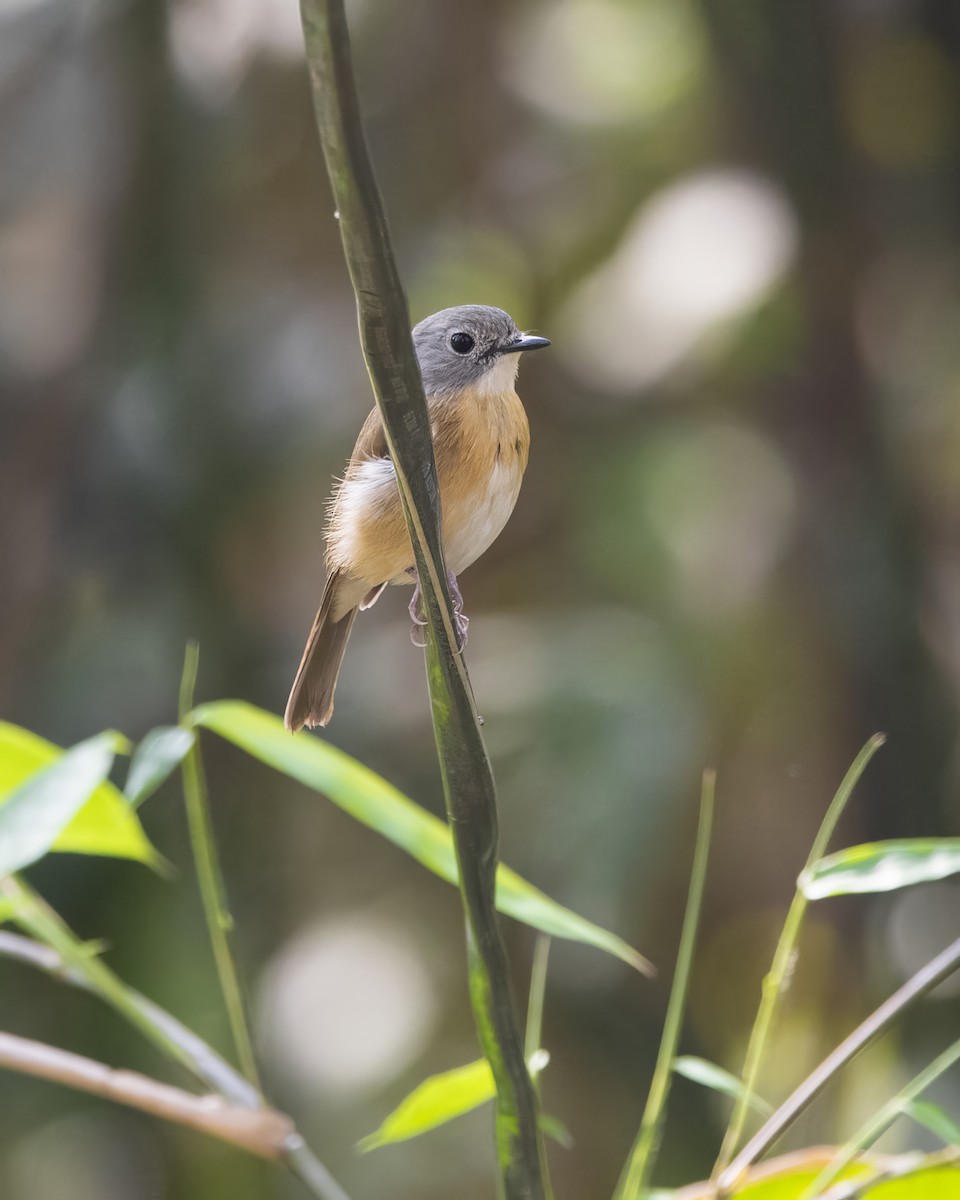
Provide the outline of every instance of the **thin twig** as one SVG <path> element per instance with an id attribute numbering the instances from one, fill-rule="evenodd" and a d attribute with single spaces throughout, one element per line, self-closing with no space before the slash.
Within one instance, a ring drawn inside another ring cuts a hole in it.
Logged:
<path id="1" fill-rule="evenodd" d="M 960 967 L 960 939 L 957 939 L 917 973 L 881 1005 L 825 1059 L 811 1073 L 763 1126 L 719 1177 L 716 1182 L 716 1196 L 729 1195 L 738 1185 L 746 1169 L 766 1152 L 814 1100 L 842 1067 L 885 1031 L 904 1011 Z"/>
<path id="2" fill-rule="evenodd" d="M 777 1007 L 791 973 L 801 928 L 809 901 L 798 884 L 784 924 L 769 973 L 763 981 L 761 1001 L 749 1040 L 741 1076 L 744 1086 L 735 1103 L 713 1172 L 715 1179 L 723 1172 L 739 1145 L 746 1124 L 750 1096 L 755 1093 L 762 1060 L 770 1036 Z M 804 870 L 809 870 L 824 854 L 838 822 L 856 785 L 871 759 L 885 741 L 884 735 L 878 733 L 869 739 L 845 775 L 828 809 L 811 848 Z"/>
<path id="3" fill-rule="evenodd" d="M 231 949 L 229 936 L 233 927 L 213 829 L 199 739 L 195 739 L 182 761 L 182 779 L 191 845 L 204 913 L 221 989 L 238 1058 L 244 1075 L 260 1091 L 260 1085 L 241 985 Z M 199 647 L 193 642 L 187 644 L 179 698 L 179 718 L 182 723 L 192 708 L 199 660 Z"/>
<path id="4" fill-rule="evenodd" d="M 549 1191 L 537 1118 L 537 1100 L 526 1066 L 494 904 L 498 835 L 495 788 L 463 659 L 456 646 L 439 531 L 439 490 L 423 387 L 412 343 L 406 301 L 394 261 L 383 207 L 366 147 L 359 111 L 342 0 L 300 0 L 316 118 L 339 218 L 346 258 L 357 301 L 361 342 L 396 476 L 428 620 L 427 670 L 434 726 L 448 815 L 455 839 L 467 932 L 470 992 L 480 1041 L 497 1086 L 496 1131 L 502 1186 L 509 1200 L 543 1200 Z"/>
<path id="5" fill-rule="evenodd" d="M 872 1145 L 899 1116 L 903 1115 L 905 1108 L 960 1059 L 960 1039 L 944 1051 L 877 1111 L 838 1151 L 830 1163 L 826 1165 L 807 1189 L 802 1193 L 801 1200 L 816 1200 L 838 1177 L 843 1170 L 865 1149 Z"/>
<path id="6" fill-rule="evenodd" d="M 256 1110 L 265 1106 L 264 1098 L 241 1074 L 205 1042 L 169 1013 L 118 979 L 101 960 L 90 956 L 79 941 L 75 941 L 74 962 L 84 959 L 83 968 L 73 965 L 53 947 L 7 931 L 0 931 L 0 956 L 17 960 L 43 970 L 53 978 L 98 995 L 110 1003 L 135 1024 L 162 1051 L 178 1060 L 198 1079 L 236 1105 Z M 61 923 L 58 939 L 62 949 L 66 949 L 66 939 L 73 939 L 72 933 Z M 29 919 L 29 910 L 25 909 L 25 923 L 40 931 L 39 923 Z"/>
<path id="7" fill-rule="evenodd" d="M 43 939 L 43 944 L 0 930 L 0 956 L 10 957 L 43 970 L 63 982 L 95 993 L 138 1028 L 154 1045 L 187 1068 L 199 1080 L 215 1090 L 234 1106 L 258 1112 L 268 1107 L 261 1093 L 204 1041 L 166 1011 L 124 983 L 78 939 L 54 911 L 20 879 L 0 880 L 0 894 L 15 901 L 17 922 Z M 316 1200 L 350 1200 L 346 1193 L 294 1129 L 287 1138 L 280 1156 L 291 1173 L 297 1176 Z"/>
<path id="8" fill-rule="evenodd" d="M 673 1066 L 680 1035 L 701 910 L 708 860 L 714 808 L 715 772 L 707 769 L 703 775 L 699 821 L 687 900 L 676 964 L 658 1055 L 639 1131 L 615 1193 L 615 1200 L 636 1200 L 645 1193 L 656 1158 L 673 1071 Z"/>
<path id="9" fill-rule="evenodd" d="M 54 1047 L 7 1033 L 0 1033 L 0 1067 L 59 1083 L 72 1088 L 104 1097 L 220 1139 L 266 1159 L 280 1159 L 286 1152 L 286 1144 L 295 1127 L 288 1116 L 267 1108 L 253 1109 L 231 1104 L 219 1095 L 197 1096 L 135 1072 L 114 1069 L 97 1061 Z"/>

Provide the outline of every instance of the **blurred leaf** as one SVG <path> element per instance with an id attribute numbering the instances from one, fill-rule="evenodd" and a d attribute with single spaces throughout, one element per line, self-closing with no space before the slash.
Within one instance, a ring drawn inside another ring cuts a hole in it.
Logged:
<path id="1" fill-rule="evenodd" d="M 414 1088 L 387 1117 L 376 1131 L 359 1141 L 359 1149 L 363 1152 L 418 1136 L 474 1109 L 494 1098 L 496 1090 L 489 1062 L 484 1058 L 464 1066 L 431 1076 Z M 548 1063 L 550 1057 L 541 1049 L 529 1061 L 530 1072 L 535 1075 Z M 557 1126 L 566 1133 L 558 1121 Z"/>
<path id="2" fill-rule="evenodd" d="M 802 874 L 799 882 L 805 896 L 812 900 L 841 895 L 889 891 L 921 883 L 939 880 L 960 872 L 960 839 L 904 839 L 858 845 L 822 858 Z"/>
<path id="3" fill-rule="evenodd" d="M 155 856 L 138 822 L 122 795 L 106 782 L 116 754 L 126 750 L 127 741 L 114 731 L 106 731 L 64 752 L 16 727 L 5 725 L 0 732 L 0 747 L 6 781 L 21 773 L 21 781 L 5 791 L 0 803 L 0 877 L 11 874 L 44 856 L 52 848 L 82 853 L 115 855 L 150 861 Z"/>
<path id="4" fill-rule="evenodd" d="M 11 899 L 0 897 L 0 926 L 14 918 L 18 910 L 18 905 Z"/>
<path id="5" fill-rule="evenodd" d="M 544 1133 L 555 1141 L 564 1149 L 570 1149 L 574 1144 L 573 1136 L 562 1122 L 554 1116 L 541 1113 L 538 1122 L 540 1128 Z"/>
<path id="6" fill-rule="evenodd" d="M 901 1157 L 903 1176 L 875 1183 L 856 1193 L 857 1200 L 956 1200 L 960 1195 L 960 1172 L 953 1166 L 916 1164 L 914 1154 L 906 1154 Z M 733 1200 L 800 1200 L 816 1178 L 817 1170 L 809 1165 L 809 1158 L 817 1151 L 800 1151 L 795 1155 L 786 1155 L 783 1161 L 800 1156 L 804 1159 L 793 1169 L 777 1170 L 773 1176 L 742 1186 L 730 1194 Z M 673 1196 L 683 1196 L 685 1200 L 714 1200 L 715 1188 L 710 1182 L 674 1190 L 652 1189 L 644 1193 L 643 1200 L 666 1200 Z M 846 1168 L 838 1178 L 849 1183 L 870 1177 L 873 1164 L 861 1162 Z M 895 1160 L 885 1161 L 895 1170 Z"/>
<path id="7" fill-rule="evenodd" d="M 673 1068 L 675 1072 L 696 1083 L 724 1094 L 734 1099 L 745 1096 L 747 1104 L 756 1111 L 768 1117 L 774 1110 L 772 1106 L 754 1092 L 750 1092 L 738 1077 L 709 1061 L 695 1056 L 682 1056 L 674 1059 Z"/>
<path id="8" fill-rule="evenodd" d="M 433 816 L 367 767 L 330 744 L 306 733 L 290 734 L 278 717 L 243 702 L 222 701 L 201 705 L 185 718 L 191 724 L 207 727 L 261 761 L 325 795 L 348 814 L 394 843 L 430 870 L 453 885 L 459 880 L 450 830 L 444 822 Z M 650 964 L 623 940 L 555 902 L 502 864 L 498 869 L 497 907 L 500 911 L 553 936 L 586 943 L 614 955 L 638 970 L 651 971 Z"/>
<path id="9" fill-rule="evenodd" d="M 85 804 L 58 836 L 50 849 L 59 851 L 128 858 L 157 866 L 160 859 L 122 793 L 104 778 Z M 65 753 L 61 748 L 18 726 L 0 722 L 0 806 L 20 784 L 41 769 L 60 760 Z M 129 744 L 120 734 L 112 733 L 116 753 L 129 753 Z"/>
<path id="10" fill-rule="evenodd" d="M 131 761 L 123 793 L 134 810 L 154 794 L 179 765 L 192 746 L 196 736 L 194 731 L 177 726 L 156 728 L 150 731 L 137 746 Z"/>
<path id="11" fill-rule="evenodd" d="M 904 1108 L 904 1113 L 931 1131 L 947 1145 L 960 1147 L 960 1125 L 938 1105 L 931 1101 L 915 1100 Z"/>

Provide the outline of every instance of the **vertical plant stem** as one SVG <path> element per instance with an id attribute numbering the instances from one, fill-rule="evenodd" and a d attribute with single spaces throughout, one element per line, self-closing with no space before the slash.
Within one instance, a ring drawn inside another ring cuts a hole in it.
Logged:
<path id="1" fill-rule="evenodd" d="M 220 985 L 241 1070 L 250 1082 L 261 1091 L 241 986 L 232 954 L 229 936 L 233 926 L 217 852 L 198 738 L 182 761 L 182 779 L 191 845 L 205 917 Z M 187 643 L 179 700 L 179 718 L 182 723 L 192 707 L 199 660 L 199 649 L 196 643 Z"/>
<path id="2" fill-rule="evenodd" d="M 495 787 L 464 662 L 456 644 L 439 532 L 439 493 L 429 422 L 419 369 L 413 349 L 407 305 L 393 257 L 384 211 L 364 139 L 342 0 L 300 0 L 315 115 L 338 214 L 347 264 L 356 296 L 361 343 L 396 476 L 427 617 L 427 672 L 432 715 L 448 814 L 455 842 L 465 919 L 470 992 L 480 1043 L 491 1066 L 497 1090 L 495 1116 L 500 1185 L 507 1200 L 543 1200 L 549 1193 L 537 1116 L 537 1099 L 526 1066 L 494 904 L 498 835 Z"/>
<path id="3" fill-rule="evenodd" d="M 770 970 L 763 982 L 761 1000 L 748 1043 L 742 1075 L 743 1089 L 736 1100 L 712 1175 L 716 1179 L 725 1169 L 739 1146 L 746 1124 L 749 1108 L 749 1097 L 755 1092 L 762 1062 L 772 1028 L 776 1011 L 792 969 L 798 941 L 808 902 L 798 885 L 786 917 Z M 869 739 L 845 775 L 831 803 L 815 838 L 805 865 L 805 872 L 822 857 L 856 785 L 873 756 L 884 743 L 884 735 L 877 734 Z"/>
<path id="4" fill-rule="evenodd" d="M 652 1080 L 638 1135 L 616 1190 L 614 1200 L 639 1200 L 647 1187 L 656 1159 L 681 1028 L 697 935 L 707 868 L 714 810 L 715 772 L 708 770 L 703 774 L 699 822 L 687 901 L 676 964 L 660 1046 Z"/>
<path id="5" fill-rule="evenodd" d="M 524 1043 L 524 1054 L 528 1065 L 532 1057 L 541 1046 L 542 1026 L 548 963 L 551 941 L 549 935 L 539 934 L 536 939 L 532 965 Z"/>
<path id="6" fill-rule="evenodd" d="M 960 1059 L 960 1041 L 958 1039 L 885 1104 L 845 1143 L 827 1166 L 823 1168 L 811 1184 L 803 1193 L 799 1200 L 815 1200 L 861 1152 L 874 1143 L 898 1117 L 902 1115 L 906 1106 L 920 1095 L 938 1078 Z"/>

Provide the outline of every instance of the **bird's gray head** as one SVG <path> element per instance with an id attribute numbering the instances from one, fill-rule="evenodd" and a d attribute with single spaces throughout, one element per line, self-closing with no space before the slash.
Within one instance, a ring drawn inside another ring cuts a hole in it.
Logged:
<path id="1" fill-rule="evenodd" d="M 551 345 L 548 339 L 521 333 L 510 316 L 499 308 L 477 305 L 466 305 L 442 310 L 424 319 L 413 329 L 413 339 L 426 393 L 430 395 L 452 394 L 472 387 L 493 393 L 511 390 L 517 373 L 519 353 Z"/>

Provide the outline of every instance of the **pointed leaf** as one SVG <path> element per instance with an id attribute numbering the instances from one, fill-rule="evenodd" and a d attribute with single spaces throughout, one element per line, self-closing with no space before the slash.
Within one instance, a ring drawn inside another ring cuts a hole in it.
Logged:
<path id="1" fill-rule="evenodd" d="M 570 1149 L 574 1144 L 573 1136 L 561 1120 L 552 1115 L 541 1113 L 538 1120 L 539 1126 L 543 1133 L 554 1140 L 564 1149 Z"/>
<path id="2" fill-rule="evenodd" d="M 451 835 L 446 824 L 422 808 L 368 768 L 330 744 L 306 733 L 290 734 L 277 717 L 243 702 L 221 701 L 200 706 L 187 716 L 187 722 L 208 728 L 261 761 L 325 795 L 351 816 L 381 834 L 447 882 L 457 884 L 458 873 Z M 502 864 L 497 875 L 497 906 L 500 911 L 554 936 L 585 943 L 606 951 L 639 970 L 650 971 L 650 964 L 626 942 L 554 901 Z"/>
<path id="3" fill-rule="evenodd" d="M 736 1076 L 710 1061 L 694 1056 L 682 1056 L 674 1059 L 673 1070 L 687 1079 L 736 1099 L 744 1095 L 749 1106 L 765 1116 L 772 1115 L 774 1108 L 754 1092 L 748 1091 L 742 1081 Z"/>
<path id="4" fill-rule="evenodd" d="M 484 1058 L 466 1065 L 428 1077 L 403 1099 L 375 1132 L 361 1140 L 358 1148 L 365 1153 L 380 1146 L 410 1139 L 448 1122 L 493 1099 L 496 1090 L 489 1062 Z M 550 1056 L 543 1050 L 538 1050 L 529 1060 L 529 1069 L 534 1076 L 547 1065 Z"/>
<path id="5" fill-rule="evenodd" d="M 124 789 L 129 804 L 135 809 L 154 794 L 165 781 L 178 767 L 192 746 L 196 736 L 193 730 L 176 726 L 172 727 L 158 727 L 150 731 L 138 745 L 132 757 Z"/>
<path id="6" fill-rule="evenodd" d="M 903 839 L 857 845 L 822 858 L 800 876 L 800 888 L 809 900 L 841 895 L 890 891 L 915 884 L 939 880 L 960 872 L 960 839 Z"/>
<path id="7" fill-rule="evenodd" d="M 408 1094 L 387 1117 L 376 1131 L 361 1140 L 359 1150 L 366 1152 L 381 1146 L 412 1138 L 441 1125 L 480 1106 L 494 1097 L 495 1087 L 491 1069 L 486 1059 L 481 1059 L 464 1066 L 429 1077 Z"/>
<path id="8" fill-rule="evenodd" d="M 923 1125 L 932 1132 L 947 1145 L 960 1147 L 960 1125 L 938 1105 L 933 1102 L 924 1100 L 916 1100 L 904 1107 L 904 1112 L 914 1120 Z"/>
<path id="9" fill-rule="evenodd" d="M 47 849 L 58 851 L 128 858 L 156 866 L 160 858 L 149 842 L 139 822 L 122 794 L 106 779 L 107 767 L 101 781 Z M 0 722 L 0 816 L 19 787 L 39 771 L 61 761 L 65 754 L 61 748 L 18 726 Z M 122 736 L 112 731 L 100 736 L 112 743 L 111 760 L 114 752 L 128 753 L 128 744 Z"/>

